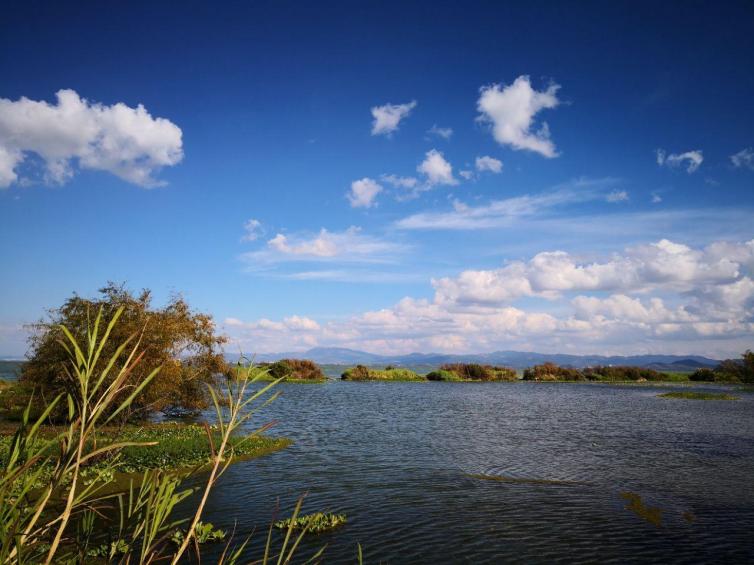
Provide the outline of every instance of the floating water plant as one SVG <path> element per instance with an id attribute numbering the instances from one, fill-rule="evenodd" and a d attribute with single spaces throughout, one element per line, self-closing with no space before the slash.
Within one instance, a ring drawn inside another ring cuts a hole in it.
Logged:
<path id="1" fill-rule="evenodd" d="M 683 391 L 681 392 L 669 392 L 658 395 L 661 398 L 683 399 L 700 400 L 738 400 L 738 397 L 725 393 L 700 392 L 688 391 Z"/>
<path id="2" fill-rule="evenodd" d="M 322 513 L 315 513 L 296 517 L 295 519 L 290 518 L 275 522 L 274 527 L 281 529 L 287 529 L 300 530 L 306 528 L 308 532 L 316 533 L 320 533 L 334 529 L 346 523 L 347 519 L 346 514 Z"/>

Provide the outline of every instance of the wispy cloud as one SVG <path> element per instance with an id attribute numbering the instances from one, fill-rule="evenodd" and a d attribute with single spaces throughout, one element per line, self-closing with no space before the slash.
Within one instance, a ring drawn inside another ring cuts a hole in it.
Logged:
<path id="1" fill-rule="evenodd" d="M 667 154 L 665 150 L 661 149 L 656 149 L 656 162 L 660 166 L 666 166 L 672 168 L 685 167 L 688 174 L 694 173 L 700 166 L 703 162 L 703 152 L 700 150 L 693 150 L 678 154 Z"/>
<path id="2" fill-rule="evenodd" d="M 262 225 L 260 221 L 255 219 L 250 219 L 245 222 L 244 227 L 244 234 L 240 241 L 245 242 L 251 242 L 255 241 L 262 235 L 264 231 Z"/>
<path id="3" fill-rule="evenodd" d="M 734 167 L 739 168 L 747 168 L 754 171 L 754 148 L 749 147 L 743 149 L 735 154 L 730 156 L 731 161 Z"/>
<path id="4" fill-rule="evenodd" d="M 429 137 L 435 136 L 443 139 L 448 140 L 452 137 L 453 133 L 453 129 L 449 127 L 439 127 L 435 124 L 426 132 Z"/>
<path id="5" fill-rule="evenodd" d="M 537 194 L 519 196 L 501 200 L 496 200 L 481 206 L 471 206 L 456 202 L 452 211 L 440 212 L 422 212 L 407 217 L 396 222 L 398 229 L 431 229 L 462 230 L 487 229 L 509 225 L 513 221 L 523 217 L 529 217 L 545 213 L 556 207 L 604 198 L 604 188 L 616 183 L 616 179 L 607 178 L 594 180 L 578 179 L 549 191 Z"/>

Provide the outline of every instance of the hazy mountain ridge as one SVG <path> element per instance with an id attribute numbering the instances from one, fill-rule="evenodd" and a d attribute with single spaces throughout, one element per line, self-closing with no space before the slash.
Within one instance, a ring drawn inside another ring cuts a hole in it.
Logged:
<path id="1" fill-rule="evenodd" d="M 444 363 L 467 362 L 502 365 L 518 368 L 523 368 L 550 361 L 559 365 L 577 368 L 600 365 L 622 365 L 644 367 L 665 371 L 692 371 L 701 367 L 714 367 L 719 361 L 702 356 L 688 355 L 651 355 L 617 356 L 550 354 L 533 352 L 503 351 L 481 354 L 469 354 L 413 353 L 405 355 L 381 355 L 345 348 L 316 347 L 304 352 L 284 352 L 273 354 L 263 354 L 255 357 L 255 361 L 260 362 L 274 361 L 285 358 L 304 358 L 323 364 L 354 365 L 352 364 L 413 366 L 418 365 L 439 365 Z"/>

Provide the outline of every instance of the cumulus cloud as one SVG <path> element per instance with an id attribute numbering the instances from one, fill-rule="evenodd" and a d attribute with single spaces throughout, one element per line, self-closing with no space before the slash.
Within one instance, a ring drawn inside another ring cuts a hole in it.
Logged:
<path id="1" fill-rule="evenodd" d="M 405 297 L 392 306 L 322 323 L 293 321 L 295 316 L 276 322 L 265 319 L 247 323 L 226 320 L 226 324 L 243 329 L 235 334 L 237 341 L 256 344 L 260 351 L 278 351 L 322 345 L 352 347 L 380 353 L 408 353 L 413 351 L 474 352 L 511 348 L 580 353 L 635 353 L 645 351 L 649 343 L 653 352 L 700 353 L 723 356 L 739 354 L 754 336 L 754 282 L 751 277 L 754 266 L 754 240 L 741 242 L 717 242 L 698 248 L 662 239 L 654 243 L 625 249 L 602 260 L 585 261 L 560 251 L 542 251 L 527 261 L 514 261 L 496 270 L 465 270 L 456 276 L 431 281 L 436 291 L 433 299 Z M 525 297 L 527 306 L 516 303 Z"/>
<path id="2" fill-rule="evenodd" d="M 553 83 L 544 91 L 538 91 L 533 88 L 528 76 L 521 75 L 510 85 L 503 86 L 499 84 L 483 87 L 476 106 L 480 113 L 478 120 L 491 124 L 494 138 L 499 144 L 509 145 L 517 150 L 529 150 L 550 158 L 558 156 L 554 143 L 551 141 L 548 124 L 544 121 L 536 131 L 532 131 L 535 117 L 541 110 L 556 108 L 560 102 L 556 96 L 560 86 Z"/>
<path id="3" fill-rule="evenodd" d="M 453 129 L 449 127 L 438 127 L 435 123 L 427 132 L 428 136 L 435 136 L 447 140 L 449 140 L 453 134 Z"/>
<path id="4" fill-rule="evenodd" d="M 148 188 L 164 185 L 153 176 L 163 167 L 178 164 L 183 157 L 181 128 L 164 118 L 153 118 L 141 104 L 134 108 L 119 102 L 109 106 L 82 99 L 74 90 L 61 90 L 56 93 L 57 102 L 52 104 L 23 97 L 16 101 L 0 98 L 0 189 L 19 181 L 18 168 L 32 153 L 44 162 L 44 181 L 61 185 L 73 176 L 76 168 L 107 171 L 131 183 Z"/>
<path id="5" fill-rule="evenodd" d="M 240 241 L 245 242 L 251 242 L 256 240 L 262 235 L 263 231 L 261 222 L 255 219 L 248 219 L 244 224 L 244 234 Z"/>
<path id="6" fill-rule="evenodd" d="M 323 228 L 315 235 L 298 234 L 290 235 L 279 233 L 267 241 L 265 248 L 243 254 L 240 258 L 253 269 L 276 263 L 292 261 L 328 261 L 378 263 L 390 262 L 406 250 L 405 246 L 362 233 L 361 227 L 352 226 L 342 232 L 332 232 Z"/>
<path id="7" fill-rule="evenodd" d="M 477 157 L 475 161 L 475 166 L 477 171 L 481 172 L 502 173 L 503 164 L 501 160 L 488 156 L 484 156 L 480 157 Z"/>
<path id="8" fill-rule="evenodd" d="M 380 106 L 371 107 L 371 112 L 374 119 L 371 132 L 372 135 L 390 135 L 398 129 L 401 121 L 410 115 L 411 111 L 417 106 L 417 101 L 412 101 L 408 103 L 395 105 L 390 103 Z"/>
<path id="9" fill-rule="evenodd" d="M 347 195 L 352 207 L 364 207 L 368 208 L 374 205 L 374 201 L 376 197 L 383 189 L 381 185 L 371 178 L 366 177 L 359 180 L 352 181 L 350 191 Z"/>
<path id="10" fill-rule="evenodd" d="M 731 161 L 734 167 L 739 168 L 747 168 L 754 171 L 754 148 L 749 147 L 743 149 L 735 154 L 730 156 Z"/>
<path id="11" fill-rule="evenodd" d="M 680 154 L 667 154 L 665 150 L 661 149 L 656 149 L 656 161 L 659 166 L 666 166 L 670 168 L 677 168 L 685 166 L 687 173 L 691 174 L 695 172 L 703 162 L 703 152 L 699 150 L 688 151 Z"/>
<path id="12" fill-rule="evenodd" d="M 432 149 L 426 153 L 424 161 L 417 167 L 417 171 L 426 176 L 426 182 L 430 185 L 455 185 L 459 182 L 454 178 L 451 165 L 444 157 L 442 152 Z"/>

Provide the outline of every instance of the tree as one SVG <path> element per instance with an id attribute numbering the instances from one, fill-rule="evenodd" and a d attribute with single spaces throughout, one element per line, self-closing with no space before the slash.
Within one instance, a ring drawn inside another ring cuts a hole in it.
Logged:
<path id="1" fill-rule="evenodd" d="M 156 367 L 162 367 L 157 375 L 131 404 L 124 417 L 130 419 L 144 418 L 154 411 L 171 412 L 200 410 L 208 405 L 206 385 L 214 382 L 217 375 L 228 370 L 220 349 L 227 339 L 215 334 L 215 328 L 211 315 L 194 312 L 180 295 L 173 295 L 165 307 L 153 308 L 151 291 L 143 290 L 136 296 L 122 285 L 110 283 L 99 291 L 100 298 L 88 299 L 75 294 L 64 302 L 60 308 L 49 310 L 47 318 L 32 326 L 29 359 L 23 369 L 22 382 L 33 387 L 45 398 L 51 398 L 61 391 L 76 395 L 78 390 L 68 368 L 70 363 L 61 326 L 65 326 L 77 340 L 84 342 L 87 338 L 87 329 L 102 307 L 103 319 L 110 319 L 120 307 L 124 311 L 100 357 L 99 367 L 116 352 L 116 344 L 125 343 L 130 337 L 132 344 L 139 339 L 140 360 L 129 374 L 126 390 L 136 388 Z M 119 355 L 118 363 L 125 363 L 132 347 L 127 347 Z"/>

